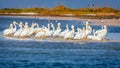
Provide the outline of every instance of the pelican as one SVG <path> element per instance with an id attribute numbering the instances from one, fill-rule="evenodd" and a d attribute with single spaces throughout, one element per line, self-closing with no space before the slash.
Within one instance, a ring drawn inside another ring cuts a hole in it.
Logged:
<path id="1" fill-rule="evenodd" d="M 51 36 L 49 35 L 50 29 L 50 24 L 48 22 L 48 26 L 46 31 L 45 36 Z"/>
<path id="2" fill-rule="evenodd" d="M 104 28 L 104 26 L 102 24 L 101 29 L 100 29 L 95 32 L 97 35 L 97 33 L 101 33 Z"/>
<path id="3" fill-rule="evenodd" d="M 3 33 L 3 35 L 7 36 L 11 36 L 15 33 L 17 28 L 16 23 L 17 25 L 16 20 L 15 22 L 14 20 L 12 25 L 11 23 L 9 28 L 4 30 Z M 14 24 L 14 28 L 13 26 Z"/>
<path id="4" fill-rule="evenodd" d="M 16 32 L 17 28 L 16 24 L 19 24 L 15 21 L 12 23 L 14 24 L 14 28 L 11 34 L 12 34 L 12 35 Z"/>
<path id="5" fill-rule="evenodd" d="M 61 30 L 61 26 L 60 28 L 61 24 L 62 23 L 58 23 L 58 26 L 57 31 L 56 29 L 53 35 L 54 37 L 59 36 L 60 36 Z"/>
<path id="6" fill-rule="evenodd" d="M 28 36 L 32 36 L 35 32 L 35 31 L 34 27 L 38 25 L 36 23 L 32 23 L 31 28 L 30 26 Z"/>
<path id="7" fill-rule="evenodd" d="M 74 37 L 74 39 L 80 39 L 84 38 L 84 36 L 85 32 L 82 31 L 85 31 L 79 28 L 77 28 L 78 31 Z"/>
<path id="8" fill-rule="evenodd" d="M 38 27 L 34 28 L 34 30 L 35 34 L 36 34 L 41 31 L 41 27 L 40 29 L 39 24 L 36 23 L 36 26 Z"/>
<path id="9" fill-rule="evenodd" d="M 97 37 L 94 29 L 93 31 L 93 35 L 89 35 L 88 34 L 87 39 L 94 40 L 102 40 L 104 39 L 98 36 Z"/>
<path id="10" fill-rule="evenodd" d="M 85 29 L 86 38 L 92 31 L 92 29 L 87 20 L 85 27 L 86 25 L 86 31 Z"/>
<path id="11" fill-rule="evenodd" d="M 43 26 L 42 27 L 39 32 L 35 35 L 35 37 L 39 37 L 40 38 L 44 37 L 47 30 L 47 27 Z"/>
<path id="12" fill-rule="evenodd" d="M 74 27 L 74 25 L 72 25 L 71 28 L 72 30 L 65 34 L 64 39 L 73 39 L 74 37 L 75 32 Z"/>
<path id="13" fill-rule="evenodd" d="M 48 28 L 45 34 L 45 36 L 49 37 L 52 36 L 55 30 L 54 24 L 51 23 L 52 30 L 50 30 L 50 24 L 48 24 Z"/>
<path id="14" fill-rule="evenodd" d="M 95 32 L 98 37 L 105 38 L 105 37 L 107 33 L 107 26 L 105 25 L 102 27 L 104 28 Z"/>
<path id="15" fill-rule="evenodd" d="M 38 38 L 47 37 L 53 37 L 51 36 L 56 37 L 64 37 L 64 39 L 76 39 L 74 40 L 79 39 L 85 39 L 83 38 L 87 39 L 85 38 L 92 40 L 101 40 L 105 39 L 105 37 L 107 33 L 107 26 L 105 25 L 102 26 L 102 29 L 94 31 L 96 30 L 93 29 L 92 31 L 92 28 L 89 24 L 87 20 L 84 28 L 83 26 L 83 29 L 79 28 L 77 28 L 77 32 L 75 32 L 74 25 L 71 25 L 71 30 L 69 30 L 68 25 L 69 24 L 66 24 L 66 28 L 65 30 L 61 32 L 62 28 L 61 30 L 61 23 L 57 23 L 57 29 L 55 30 L 54 24 L 50 23 L 49 22 L 46 28 L 46 26 L 38 27 L 40 26 L 36 23 L 32 23 L 30 28 L 28 25 L 28 22 L 24 23 L 26 24 L 24 26 L 22 22 L 21 22 L 18 24 L 16 23 L 18 22 L 13 21 L 12 25 L 11 23 L 9 27 L 9 28 L 4 30 L 3 33 L 3 35 L 7 36 L 22 37 L 24 38 L 29 37 L 35 35 L 35 37 L 40 37 Z M 20 25 L 19 26 L 18 30 L 17 31 L 17 26 L 15 25 Z M 51 28 L 53 29 L 50 29 Z"/>
<path id="16" fill-rule="evenodd" d="M 19 36 L 24 38 L 28 36 L 29 30 L 28 22 L 26 22 L 23 30 L 20 34 L 21 35 Z"/>
<path id="17" fill-rule="evenodd" d="M 92 29 L 91 26 L 90 27 L 88 21 L 86 21 L 85 28 L 82 29 L 78 29 L 79 32 L 75 35 L 74 39 L 83 39 L 86 38 L 92 32 Z M 85 28 L 86 28 L 86 29 Z"/>
<path id="18" fill-rule="evenodd" d="M 66 28 L 62 33 L 61 31 L 60 37 L 64 37 L 66 33 L 70 32 L 69 31 L 68 24 L 66 24 Z"/>
<path id="19" fill-rule="evenodd" d="M 19 27 L 19 28 L 14 34 L 15 37 L 19 37 L 21 32 L 23 31 L 23 26 L 24 26 L 22 22 L 20 22 Z"/>
<path id="20" fill-rule="evenodd" d="M 39 37 L 40 38 L 45 36 L 46 31 L 43 29 L 35 35 L 35 37 Z"/>
<path id="21" fill-rule="evenodd" d="M 3 33 L 3 35 L 8 36 L 13 29 L 13 24 L 10 24 L 9 28 L 4 30 Z"/>

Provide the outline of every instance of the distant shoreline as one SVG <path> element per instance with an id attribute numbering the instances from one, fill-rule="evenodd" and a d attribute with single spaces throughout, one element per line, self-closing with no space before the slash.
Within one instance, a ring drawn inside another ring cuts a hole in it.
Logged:
<path id="1" fill-rule="evenodd" d="M 4 16 L 2 17 L 6 16 L 7 17 L 11 17 L 15 18 L 13 17 L 18 18 L 36 18 L 43 19 L 56 20 L 83 20 L 91 22 L 94 22 L 93 26 L 94 25 L 102 25 L 115 26 L 120 26 L 120 17 L 114 18 L 96 18 L 92 17 L 88 18 L 90 17 L 86 17 L 82 16 L 84 17 L 81 17 L 77 16 L 79 17 L 75 16 L 42 16 L 28 15 L 0 15 L 0 17 Z"/>
<path id="2" fill-rule="evenodd" d="M 27 14 L 0 14 L 0 16 L 18 16 L 31 17 L 74 17 L 84 19 L 119 19 L 120 17 L 120 15 L 95 15 L 91 14 L 85 15 L 80 15 L 76 16 L 72 15 L 39 15 L 33 14 L 35 15 Z"/>

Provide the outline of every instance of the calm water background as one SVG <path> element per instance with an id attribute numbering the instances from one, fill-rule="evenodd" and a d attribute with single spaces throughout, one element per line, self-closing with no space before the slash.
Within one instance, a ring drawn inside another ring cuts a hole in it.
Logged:
<path id="1" fill-rule="evenodd" d="M 2 32 L 5 29 L 9 26 L 9 24 L 13 22 L 14 21 L 20 22 L 21 20 L 24 24 L 26 21 L 31 25 L 32 22 L 39 23 L 39 25 L 43 25 L 47 26 L 48 22 L 51 23 L 51 22 L 55 24 L 56 27 L 58 21 L 59 22 L 60 22 L 62 26 L 60 27 L 64 30 L 65 29 L 65 25 L 68 24 L 70 29 L 71 24 L 72 25 L 75 25 L 75 28 L 79 27 L 83 28 L 85 23 L 85 21 L 69 20 L 57 20 L 59 21 L 52 20 L 48 21 L 47 19 L 31 18 L 29 18 L 5 17 L 1 16 L 3 17 L 0 17 L 0 68 L 31 68 L 35 67 L 42 68 L 89 68 L 108 68 L 112 67 L 119 68 L 120 66 L 120 26 L 108 26 L 108 30 L 107 39 L 112 40 L 116 40 L 119 42 L 78 42 L 80 43 L 75 42 L 57 41 L 44 40 L 40 41 L 36 40 L 32 40 L 26 39 L 27 40 L 10 39 L 3 37 Z M 101 28 L 101 26 L 91 26 L 96 30 Z M 91 24 L 93 24 L 92 22 Z"/>

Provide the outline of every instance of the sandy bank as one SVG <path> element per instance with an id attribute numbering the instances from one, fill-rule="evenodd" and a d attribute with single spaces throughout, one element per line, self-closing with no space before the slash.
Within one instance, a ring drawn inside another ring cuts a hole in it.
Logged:
<path id="1" fill-rule="evenodd" d="M 20 18 L 34 18 L 43 19 L 56 20 L 83 20 L 95 23 L 92 25 L 105 25 L 103 24 L 110 26 L 120 26 L 120 18 L 118 19 L 86 19 L 78 17 L 67 17 L 53 16 L 5 16 L 7 17 Z M 2 17 L 1 15 L 0 17 Z"/>

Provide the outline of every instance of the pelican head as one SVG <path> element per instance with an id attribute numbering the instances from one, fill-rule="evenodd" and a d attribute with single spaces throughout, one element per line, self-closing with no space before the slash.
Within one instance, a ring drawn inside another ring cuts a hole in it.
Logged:
<path id="1" fill-rule="evenodd" d="M 38 25 L 36 23 L 32 23 L 32 26 L 30 27 L 34 27 Z"/>
<path id="2" fill-rule="evenodd" d="M 10 24 L 9 28 L 13 28 L 13 24 Z"/>
<path id="3" fill-rule="evenodd" d="M 86 23 L 86 29 L 88 29 L 89 24 L 87 20 Z"/>
<path id="4" fill-rule="evenodd" d="M 89 23 L 90 22 L 86 21 L 86 25 L 89 25 Z"/>
<path id="5" fill-rule="evenodd" d="M 71 28 L 74 29 L 74 25 L 72 25 Z"/>
<path id="6" fill-rule="evenodd" d="M 58 26 L 62 25 L 60 24 L 62 23 L 58 23 Z"/>
<path id="7" fill-rule="evenodd" d="M 13 24 L 10 24 L 10 26 L 13 26 Z"/>
<path id="8" fill-rule="evenodd" d="M 102 26 L 105 28 L 103 29 L 107 29 L 107 26 L 106 25 Z"/>
<path id="9" fill-rule="evenodd" d="M 39 24 L 35 23 L 33 24 L 36 26 Z"/>
<path id="10" fill-rule="evenodd" d="M 58 28 L 56 29 L 60 29 L 60 27 L 61 23 L 58 23 Z"/>
<path id="11" fill-rule="evenodd" d="M 18 23 L 15 21 L 13 21 L 14 26 L 16 24 Z"/>
<path id="12" fill-rule="evenodd" d="M 25 25 L 28 25 L 28 22 L 26 22 Z"/>
<path id="13" fill-rule="evenodd" d="M 22 28 L 24 26 L 22 22 L 20 22 L 19 27 Z"/>
<path id="14" fill-rule="evenodd" d="M 20 22 L 21 25 L 24 23 Z"/>
<path id="15" fill-rule="evenodd" d="M 48 24 L 48 28 L 50 26 L 49 22 Z"/>
<path id="16" fill-rule="evenodd" d="M 66 30 L 68 28 L 68 24 L 66 24 Z"/>
<path id="17" fill-rule="evenodd" d="M 55 25 L 51 23 L 51 27 L 53 28 L 54 26 Z"/>

